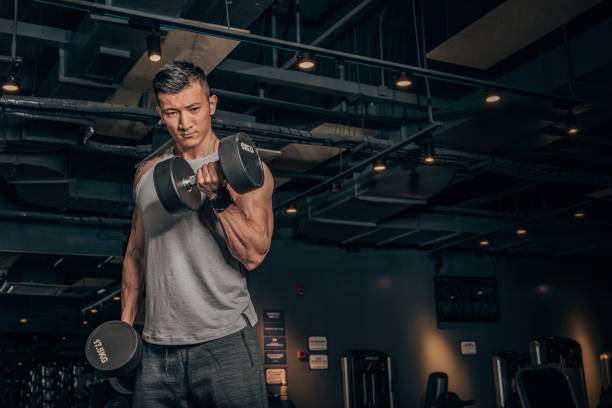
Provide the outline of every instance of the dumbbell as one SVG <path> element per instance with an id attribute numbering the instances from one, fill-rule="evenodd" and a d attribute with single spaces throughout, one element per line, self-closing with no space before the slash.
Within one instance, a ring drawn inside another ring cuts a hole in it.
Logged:
<path id="1" fill-rule="evenodd" d="M 87 339 L 85 349 L 86 359 L 99 373 L 108 378 L 109 383 L 114 390 L 123 395 L 131 395 L 133 391 L 133 375 L 136 368 L 140 363 L 142 355 L 142 341 L 140 336 L 132 326 L 122 321 L 114 320 L 103 323 L 94 329 Z"/>
<path id="2" fill-rule="evenodd" d="M 213 157 L 219 162 L 223 175 L 229 184 L 237 193 L 242 194 L 261 187 L 264 182 L 264 174 L 262 162 L 251 138 L 242 131 L 233 135 L 221 139 L 218 150 Z M 201 205 L 201 195 L 198 189 L 194 188 L 197 184 L 197 176 L 188 162 L 181 157 L 174 157 L 157 163 L 154 169 L 154 184 L 156 192 L 161 203 L 168 213 L 174 214 L 182 212 L 186 209 L 197 210 Z"/>

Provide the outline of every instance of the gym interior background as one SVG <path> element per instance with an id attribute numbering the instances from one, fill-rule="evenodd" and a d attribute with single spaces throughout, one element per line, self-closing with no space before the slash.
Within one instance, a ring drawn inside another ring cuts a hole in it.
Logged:
<path id="1" fill-rule="evenodd" d="M 287 397 L 296 407 L 391 406 L 371 400 L 380 384 L 361 372 L 366 392 L 357 383 L 348 385 L 365 393 L 346 403 L 341 359 L 348 350 L 377 350 L 390 356 L 394 407 L 423 407 L 427 401 L 428 376 L 435 371 L 448 374 L 447 389 L 481 407 L 503 406 L 492 359 L 504 352 L 528 353 L 544 335 L 568 338 L 579 342 L 589 407 L 596 406 L 608 381 L 599 366 L 612 348 L 610 277 L 612 238 L 612 109 L 612 2 L 595 0 L 472 0 L 459 2 L 448 0 L 307 0 L 159 1 L 1 0 L 0 13 L 0 68 L 3 84 L 0 119 L 0 387 L 3 406 L 89 406 L 85 396 L 59 399 L 59 390 L 44 402 L 42 386 L 35 401 L 27 395 L 48 366 L 57 378 L 76 379 L 86 367 L 83 352 L 85 338 L 97 324 L 119 317 L 121 266 L 133 209 L 132 180 L 136 164 L 167 147 L 170 137 L 155 112 L 149 81 L 162 63 L 175 59 L 190 60 L 203 67 L 220 102 L 212 125 L 218 137 L 246 131 L 275 175 L 275 231 L 271 251 L 262 265 L 249 274 L 249 286 L 260 320 L 257 330 L 264 345 L 264 311 L 282 310 L 285 340 L 265 368 L 285 368 Z M 326 336 L 327 346 L 310 345 L 325 350 L 309 351 L 309 336 Z M 97 384 L 81 385 L 78 391 L 90 396 Z M 279 384 L 267 386 L 271 394 L 282 394 Z M 559 390 L 541 388 L 551 398 Z"/>

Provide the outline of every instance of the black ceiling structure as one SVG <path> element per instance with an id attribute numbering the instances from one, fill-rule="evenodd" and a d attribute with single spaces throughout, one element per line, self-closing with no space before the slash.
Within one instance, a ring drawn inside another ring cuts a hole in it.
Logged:
<path id="1" fill-rule="evenodd" d="M 169 136 L 154 110 L 146 76 L 155 69 L 146 60 L 146 39 L 152 30 L 160 30 L 163 62 L 180 34 L 202 45 L 186 45 L 181 58 L 216 58 L 208 74 L 213 91 L 221 99 L 212 126 L 219 137 L 242 131 L 253 136 L 275 177 L 276 240 L 289 239 L 356 249 L 361 247 L 417 249 L 437 258 L 453 252 L 515 257 L 582 257 L 609 262 L 612 245 L 612 112 L 610 105 L 612 90 L 612 5 L 610 1 L 570 2 L 558 20 L 541 22 L 547 32 L 524 29 L 513 44 L 496 39 L 497 31 L 512 29 L 494 25 L 491 16 L 512 19 L 511 3 L 497 0 L 457 2 L 447 0 L 421 1 L 334 0 L 301 2 L 292 0 L 232 1 L 227 14 L 225 2 L 119 0 L 111 2 L 75 0 L 5 0 L 0 13 L 0 74 L 20 77 L 20 92 L 4 92 L 0 98 L 0 316 L 13 330 L 16 297 L 36 313 L 69 316 L 60 323 L 74 331 L 84 330 L 81 320 L 102 321 L 117 312 L 115 297 L 133 209 L 132 182 L 135 165 L 168 146 Z M 497 45 L 498 59 L 480 62 L 468 56 L 471 48 Z M 304 73 L 296 67 L 298 53 L 310 51 L 316 59 L 316 70 Z M 29 297 L 56 298 L 58 310 L 41 310 Z M 403 72 L 412 75 L 413 85 L 407 89 L 396 88 L 393 80 Z M 500 103 L 484 103 L 483 94 L 493 90 L 501 93 Z M 371 164 L 380 159 L 386 161 L 387 171 L 374 172 Z M 433 165 L 424 162 L 428 149 L 436 157 Z M 297 215 L 283 211 L 290 204 L 297 208 Z M 567 132 L 575 122 L 578 133 Z"/>

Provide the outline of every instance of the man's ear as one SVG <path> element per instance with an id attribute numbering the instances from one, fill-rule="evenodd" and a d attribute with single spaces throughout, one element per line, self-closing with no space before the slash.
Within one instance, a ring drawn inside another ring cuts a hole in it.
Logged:
<path id="1" fill-rule="evenodd" d="M 216 95 L 211 95 L 209 98 L 210 116 L 214 115 L 216 110 L 216 107 L 218 100 Z"/>
<path id="2" fill-rule="evenodd" d="M 159 116 L 162 117 L 162 112 L 160 107 L 158 106 L 160 105 L 156 105 L 155 108 L 156 111 Z"/>

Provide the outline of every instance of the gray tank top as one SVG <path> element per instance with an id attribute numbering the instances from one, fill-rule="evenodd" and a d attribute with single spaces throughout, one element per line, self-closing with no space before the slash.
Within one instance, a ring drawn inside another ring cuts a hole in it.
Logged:
<path id="1" fill-rule="evenodd" d="M 256 324 L 257 318 L 247 287 L 245 271 L 239 261 L 232 257 L 227 247 L 222 226 L 209 204 L 204 200 L 200 210 L 177 215 L 169 215 L 162 206 L 155 191 L 153 179 L 154 166 L 141 177 L 135 188 L 135 201 L 142 215 L 145 235 L 145 281 L 146 293 L 144 302 L 145 316 L 142 338 L 149 343 L 168 345 L 182 345 L 199 343 L 223 337 L 241 329 L 247 325 L 241 313 L 246 315 L 252 325 Z M 188 161 L 194 170 L 215 159 L 213 154 L 205 157 Z M 173 156 L 172 148 L 164 153 L 162 161 Z"/>

